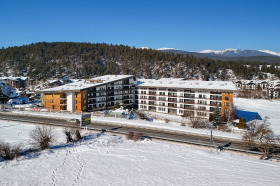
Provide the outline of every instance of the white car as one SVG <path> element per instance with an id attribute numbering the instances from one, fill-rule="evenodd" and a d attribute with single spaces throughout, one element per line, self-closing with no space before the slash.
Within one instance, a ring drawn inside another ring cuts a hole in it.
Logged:
<path id="1" fill-rule="evenodd" d="M 72 119 L 67 119 L 66 122 L 70 124 L 79 124 L 80 122 L 80 120 L 79 119 L 71 118 Z"/>

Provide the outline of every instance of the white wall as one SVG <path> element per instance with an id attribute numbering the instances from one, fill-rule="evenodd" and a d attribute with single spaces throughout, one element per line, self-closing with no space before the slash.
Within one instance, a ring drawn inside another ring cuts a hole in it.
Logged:
<path id="1" fill-rule="evenodd" d="M 75 109 L 75 96 L 74 92 L 67 92 L 67 110 L 70 111 L 74 111 Z"/>

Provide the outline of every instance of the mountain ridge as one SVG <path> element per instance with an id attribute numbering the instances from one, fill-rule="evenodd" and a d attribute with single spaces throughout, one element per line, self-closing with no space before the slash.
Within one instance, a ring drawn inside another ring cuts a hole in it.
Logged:
<path id="1" fill-rule="evenodd" d="M 181 54 L 188 55 L 196 57 L 206 57 L 212 59 L 220 60 L 225 61 L 239 61 L 258 62 L 264 62 L 273 63 L 275 62 L 280 63 L 280 54 L 272 51 L 266 50 L 247 50 L 235 49 L 215 50 L 205 50 L 196 52 L 192 52 L 181 50 L 170 48 L 161 48 L 156 50 L 164 52 L 170 52 L 176 54 Z"/>

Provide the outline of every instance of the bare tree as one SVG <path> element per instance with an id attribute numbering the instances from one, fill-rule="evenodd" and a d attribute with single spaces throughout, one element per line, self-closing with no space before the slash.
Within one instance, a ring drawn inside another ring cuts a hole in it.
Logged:
<path id="1" fill-rule="evenodd" d="M 197 117 L 189 117 L 190 122 L 190 126 L 193 128 L 208 128 L 209 125 L 207 124 L 210 123 L 205 120 L 201 118 Z"/>
<path id="2" fill-rule="evenodd" d="M 275 143 L 273 132 L 270 128 L 269 126 L 270 126 L 269 118 L 265 116 L 264 120 L 263 120 L 259 122 L 256 120 L 247 124 L 248 129 L 246 133 L 244 134 L 243 139 L 245 143 L 246 144 L 252 147 L 254 147 L 260 150 L 263 154 L 264 155 L 260 158 L 262 159 L 270 154 L 270 152 Z"/>
<path id="3" fill-rule="evenodd" d="M 49 148 L 51 142 L 52 144 L 55 140 L 54 128 L 52 127 L 41 125 L 40 126 L 36 126 L 36 128 L 30 132 L 30 136 L 34 141 L 35 144 L 39 146 L 42 150 Z"/>
<path id="4" fill-rule="evenodd" d="M 20 154 L 21 148 L 21 144 L 12 145 L 3 141 L 2 139 L 0 142 L 0 157 L 2 157 L 8 159 L 12 159 L 17 158 Z"/>

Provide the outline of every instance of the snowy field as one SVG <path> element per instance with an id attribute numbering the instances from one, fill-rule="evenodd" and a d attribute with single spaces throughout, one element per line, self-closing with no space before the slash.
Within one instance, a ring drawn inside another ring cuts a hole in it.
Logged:
<path id="1" fill-rule="evenodd" d="M 274 100 L 255 99 L 235 98 L 234 99 L 234 103 L 238 109 L 254 112 L 258 112 L 262 118 L 265 118 L 267 115 L 270 119 L 271 125 L 271 127 L 275 134 L 276 134 L 280 135 L 280 101 Z"/>
<path id="2" fill-rule="evenodd" d="M 102 135 L 98 138 L 96 133 L 88 133 L 83 141 L 80 143 L 65 145 L 64 139 L 60 137 L 58 142 L 51 149 L 21 157 L 17 160 L 0 162 L 0 173 L 1 177 L 0 182 L 0 186 L 13 185 L 111 185 L 164 185 L 168 186 L 173 185 L 279 185 L 280 180 L 279 176 L 280 164 L 276 162 L 260 160 L 256 158 L 238 155 L 225 152 L 219 153 L 212 149 L 200 148 L 192 146 L 158 141 L 147 141 L 137 142 L 129 141 L 121 136 Z M 13 142 L 20 141 L 28 144 L 27 136 L 30 130 L 34 129 L 34 125 L 29 125 L 11 122 L 4 123 L 1 121 L 0 135 L 9 141 Z M 59 135 L 61 129 L 56 128 Z"/>
<path id="3" fill-rule="evenodd" d="M 117 124 L 121 124 L 129 126 L 143 127 L 155 129 L 167 130 L 171 131 L 180 132 L 191 133 L 199 135 L 205 135 L 209 136 L 210 134 L 210 130 L 206 129 L 195 129 L 188 126 L 182 126 L 181 127 L 179 123 L 165 123 L 164 121 L 160 120 L 154 120 L 154 122 L 145 121 L 140 119 L 134 119 L 130 120 L 121 118 L 110 117 L 96 116 L 92 116 L 92 121 L 95 122 L 99 122 Z M 13 112 L 17 114 L 28 115 L 33 115 L 46 117 L 57 118 L 63 118 L 67 119 L 72 118 L 80 119 L 81 115 L 79 114 L 74 113 L 70 114 L 70 113 L 48 112 L 41 112 L 21 111 L 15 111 Z M 217 137 L 224 138 L 229 138 L 237 140 L 241 139 L 243 137 L 239 134 L 236 134 L 214 130 L 213 131 L 213 135 Z M 179 116 L 169 115 L 165 114 L 165 118 L 169 116 L 174 118 L 174 117 L 182 119 L 181 118 L 183 117 Z"/>

